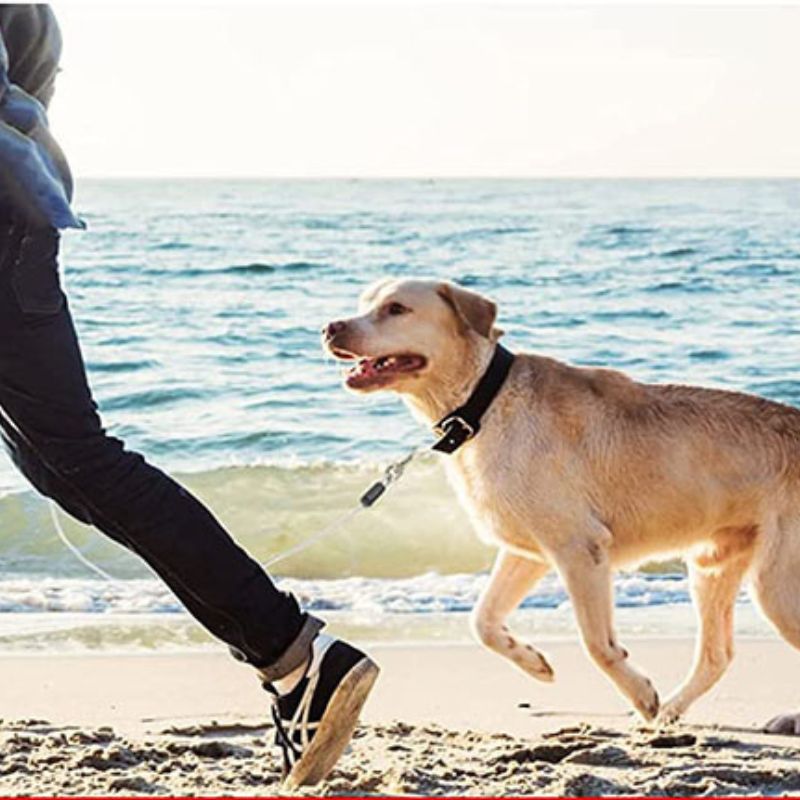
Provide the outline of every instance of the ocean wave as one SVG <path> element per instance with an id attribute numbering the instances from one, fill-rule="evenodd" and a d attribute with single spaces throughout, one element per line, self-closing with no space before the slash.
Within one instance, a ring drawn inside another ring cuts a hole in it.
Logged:
<path id="1" fill-rule="evenodd" d="M 342 576 L 405 577 L 434 571 L 442 574 L 479 571 L 491 564 L 492 550 L 478 541 L 436 462 L 429 457 L 410 466 L 403 481 L 373 509 L 363 512 L 336 536 L 276 566 L 277 574 L 306 578 L 330 578 Z M 361 493 L 383 473 L 378 463 L 333 464 L 321 463 L 306 465 L 232 467 L 176 476 L 214 511 L 235 538 L 262 562 L 294 546 L 357 505 Z M 31 492 L 17 492 L 0 497 L 0 571 L 78 577 L 86 571 L 62 545 L 53 527 L 46 501 Z M 126 579 L 149 574 L 136 558 L 94 530 L 60 514 L 66 532 L 85 554 L 107 571 Z"/>
<path id="2" fill-rule="evenodd" d="M 646 287 L 642 290 L 649 293 L 671 293 L 678 296 L 684 294 L 708 293 L 714 291 L 714 283 L 705 278 L 692 277 L 688 277 L 683 280 L 667 280 Z"/>
<path id="3" fill-rule="evenodd" d="M 793 273 L 793 269 L 789 268 L 784 268 L 772 263 L 752 262 L 729 268 L 723 273 L 729 276 L 744 277 L 748 278 L 753 277 L 761 278 L 780 277 Z"/>
<path id="4" fill-rule="evenodd" d="M 318 580 L 284 578 L 279 581 L 280 588 L 295 594 L 303 607 L 311 612 L 342 612 L 359 615 L 392 614 L 464 614 L 473 609 L 489 575 L 482 573 L 445 575 L 432 573 L 406 578 L 383 579 L 358 577 Z M 161 582 L 154 579 L 132 579 L 109 582 L 93 578 L 5 577 L 0 574 L 0 613 L 28 613 L 137 614 L 185 614 L 180 604 Z M 688 580 L 684 574 L 621 573 L 615 580 L 616 605 L 621 608 L 638 608 L 690 603 Z M 570 602 L 562 583 L 555 575 L 545 577 L 520 606 L 521 610 L 560 610 L 569 607 Z"/>
<path id="5" fill-rule="evenodd" d="M 100 373 L 118 373 L 142 371 L 152 369 L 157 366 L 157 362 L 153 360 L 145 360 L 131 359 L 133 360 L 115 361 L 95 361 L 89 362 L 87 366 L 90 371 Z"/>
<path id="6" fill-rule="evenodd" d="M 193 243 L 185 241 L 169 241 L 152 245 L 150 249 L 157 250 L 167 251 L 186 250 L 193 249 Z"/>
<path id="7" fill-rule="evenodd" d="M 667 250 L 658 254 L 660 258 L 669 259 L 674 259 L 683 258 L 698 254 L 699 251 L 695 248 L 691 247 L 680 247 Z"/>
<path id="8" fill-rule="evenodd" d="M 655 320 L 668 318 L 671 315 L 666 310 L 644 307 L 639 308 L 621 309 L 604 312 L 599 312 L 594 315 L 595 319 L 606 321 L 647 320 Z"/>
<path id="9" fill-rule="evenodd" d="M 237 264 L 228 266 L 213 270 L 214 273 L 221 274 L 233 274 L 254 275 L 275 273 L 280 267 L 270 264 L 254 262 L 247 264 Z"/>
<path id="10" fill-rule="evenodd" d="M 136 392 L 126 388 L 124 392 L 117 396 L 108 397 L 104 403 L 104 407 L 108 412 L 123 408 L 149 408 L 177 402 L 184 402 L 188 400 L 206 400 L 210 397 L 207 389 L 202 391 L 196 388 L 185 386 L 166 386 L 159 389 L 150 389 Z"/>
<path id="11" fill-rule="evenodd" d="M 624 225 L 617 225 L 606 228 L 604 232 L 608 234 L 618 236 L 641 235 L 646 235 L 656 233 L 658 229 L 647 226 Z"/>
<path id="12" fill-rule="evenodd" d="M 444 234 L 436 238 L 435 243 L 440 245 L 464 243 L 474 241 L 490 240 L 496 237 L 526 235 L 538 232 L 537 228 L 530 226 L 498 226 L 496 227 L 482 227 L 468 228 Z"/>
<path id="13" fill-rule="evenodd" d="M 279 264 L 272 264 L 256 263 L 237 265 L 232 265 L 218 270 L 223 273 L 236 274 L 260 274 L 269 273 L 323 271 L 330 268 L 327 264 L 303 261 L 298 261 Z"/>
<path id="14" fill-rule="evenodd" d="M 362 510 L 333 536 L 275 565 L 270 571 L 279 576 L 305 580 L 354 579 L 351 588 L 357 592 L 358 580 L 385 579 L 415 579 L 423 575 L 447 576 L 480 573 L 490 567 L 496 550 L 480 542 L 434 457 L 423 456 L 407 467 L 404 477 L 373 509 Z M 316 463 L 230 467 L 176 476 L 187 488 L 204 501 L 236 539 L 263 564 L 314 536 L 317 532 L 359 506 L 359 496 L 384 473 L 380 463 L 356 462 L 349 464 Z M 42 575 L 73 580 L 87 576 L 87 569 L 69 552 L 58 537 L 47 501 L 29 490 L 0 496 L 0 574 L 21 576 Z M 124 581 L 145 578 L 151 574 L 136 557 L 95 530 L 58 511 L 58 519 L 70 541 L 103 570 Z M 661 573 L 675 572 L 679 562 L 671 561 L 649 568 Z"/>
<path id="15" fill-rule="evenodd" d="M 731 353 L 728 351 L 720 349 L 694 349 L 688 352 L 688 355 L 690 359 L 702 361 L 716 361 L 728 359 L 731 357 Z"/>
<path id="16" fill-rule="evenodd" d="M 312 271 L 316 273 L 331 269 L 330 264 L 305 261 L 292 261 L 283 263 L 272 263 L 256 262 L 218 266 L 212 265 L 202 268 L 179 265 L 156 267 L 130 267 L 138 274 L 148 276 L 168 276 L 172 279 L 192 280 L 214 276 L 239 275 L 243 276 L 258 275 L 269 275 L 287 273 L 304 273 Z"/>

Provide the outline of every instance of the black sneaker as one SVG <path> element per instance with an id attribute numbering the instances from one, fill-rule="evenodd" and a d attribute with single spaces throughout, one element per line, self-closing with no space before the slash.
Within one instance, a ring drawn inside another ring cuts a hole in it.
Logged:
<path id="1" fill-rule="evenodd" d="M 271 684 L 265 683 L 264 688 L 274 695 L 272 715 L 276 730 L 276 743 L 282 750 L 284 766 L 284 784 L 290 788 L 319 783 L 329 774 L 349 743 L 362 708 L 379 672 L 378 666 L 362 652 L 342 641 L 323 636 L 312 641 L 312 657 L 305 675 L 291 692 L 280 696 Z"/>

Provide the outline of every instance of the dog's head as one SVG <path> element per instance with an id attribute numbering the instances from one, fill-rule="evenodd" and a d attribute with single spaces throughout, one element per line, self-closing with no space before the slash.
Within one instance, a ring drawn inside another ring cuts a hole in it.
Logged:
<path id="1" fill-rule="evenodd" d="M 338 359 L 355 362 L 346 375 L 345 382 L 348 388 L 360 392 L 389 389 L 403 393 L 418 394 L 428 389 L 438 376 L 452 373 L 454 367 L 468 368 L 475 352 L 493 344 L 501 334 L 494 326 L 496 307 L 494 303 L 478 294 L 449 283 L 430 280 L 399 280 L 387 279 L 372 285 L 360 296 L 358 316 L 332 322 L 323 330 L 323 342 L 328 351 Z"/>

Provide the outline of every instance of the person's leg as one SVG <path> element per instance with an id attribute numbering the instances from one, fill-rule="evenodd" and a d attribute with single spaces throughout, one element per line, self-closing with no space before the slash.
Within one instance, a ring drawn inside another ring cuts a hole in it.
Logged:
<path id="1" fill-rule="evenodd" d="M 38 490 L 52 498 L 75 517 L 90 523 L 143 558 L 164 580 L 193 615 L 213 634 L 230 645 L 237 656 L 259 668 L 266 680 L 277 680 L 307 661 L 311 642 L 323 624 L 302 612 L 293 596 L 277 590 L 262 568 L 238 547 L 207 509 L 178 484 L 104 432 L 86 381 L 83 362 L 67 304 L 59 285 L 57 267 L 58 233 L 51 230 L 26 231 L 7 223 L 0 228 L 0 429 L 13 459 Z"/>
<path id="2" fill-rule="evenodd" d="M 104 432 L 92 400 L 74 328 L 58 279 L 58 233 L 49 229 L 26 233 L 0 220 L 0 433 L 14 460 L 40 492 L 55 499 L 66 511 L 98 528 L 145 559 L 205 627 L 229 645 L 237 657 L 254 665 L 272 695 L 276 740 L 283 752 L 287 781 L 293 785 L 316 783 L 328 775 L 350 740 L 361 709 L 379 672 L 377 665 L 357 648 L 318 633 L 324 623 L 301 612 L 293 596 L 278 591 L 260 566 L 234 543 L 210 513 L 184 489 Z"/>

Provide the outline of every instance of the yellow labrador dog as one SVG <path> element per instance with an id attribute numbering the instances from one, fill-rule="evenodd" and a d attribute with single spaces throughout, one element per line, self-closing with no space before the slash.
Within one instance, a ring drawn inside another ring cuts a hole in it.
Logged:
<path id="1" fill-rule="evenodd" d="M 800 648 L 800 410 L 746 394 L 687 386 L 643 384 L 608 369 L 578 368 L 535 354 L 517 356 L 504 383 L 483 417 L 481 431 L 446 460 L 447 472 L 481 536 L 500 549 L 491 577 L 472 617 L 478 640 L 538 680 L 552 681 L 554 672 L 543 654 L 508 630 L 506 619 L 548 570 L 557 569 L 567 588 L 587 652 L 643 717 L 675 720 L 719 679 L 733 657 L 733 608 L 742 580 L 748 574 L 762 610 L 788 642 Z M 466 401 L 487 369 L 501 333 L 495 326 L 496 306 L 490 300 L 452 284 L 426 280 L 386 280 L 363 292 L 358 316 L 329 324 L 322 335 L 332 355 L 352 362 L 345 385 L 359 393 L 387 389 L 398 392 L 418 419 L 430 426 Z M 671 554 L 686 555 L 700 624 L 696 658 L 688 678 L 662 707 L 652 682 L 631 664 L 613 626 L 612 574 L 616 567 Z M 774 731 L 797 732 L 800 715 L 777 718 L 770 725 Z"/>

